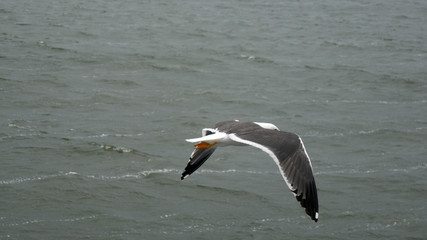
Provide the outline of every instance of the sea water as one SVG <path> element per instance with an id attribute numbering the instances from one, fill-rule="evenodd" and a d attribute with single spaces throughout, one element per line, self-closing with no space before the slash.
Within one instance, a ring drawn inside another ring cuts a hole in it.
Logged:
<path id="1" fill-rule="evenodd" d="M 393 1 L 267 1 L 263 0 L 243 1 L 147 1 L 126 0 L 122 1 L 28 1 L 2 0 L 0 6 L 0 239 L 425 239 L 427 235 L 427 149 L 427 2 L 421 0 Z M 216 122 L 233 119 L 273 123 L 281 129 L 301 135 L 311 159 L 319 197 L 319 222 L 310 220 L 286 186 L 274 162 L 262 151 L 248 147 L 220 147 L 201 168 L 182 182 L 180 176 L 194 147 L 184 139 L 200 136 L 202 127 L 212 127 Z"/>

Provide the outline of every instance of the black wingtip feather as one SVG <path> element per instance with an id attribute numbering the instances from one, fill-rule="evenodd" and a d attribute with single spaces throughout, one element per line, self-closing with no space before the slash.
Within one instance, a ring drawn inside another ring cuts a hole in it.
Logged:
<path id="1" fill-rule="evenodd" d="M 318 220 L 318 200 L 316 186 L 314 180 L 313 182 L 306 185 L 306 194 L 302 193 L 301 194 L 296 196 L 297 201 L 300 202 L 301 206 L 305 209 L 306 214 L 310 216 L 313 221 L 317 222 Z M 294 193 L 298 193 L 298 190 L 295 190 Z"/>
<path id="2" fill-rule="evenodd" d="M 182 174 L 181 179 L 182 180 L 186 177 L 190 175 L 195 171 L 212 155 L 216 148 L 215 146 L 214 146 L 207 149 L 195 149 L 191 157 L 190 158 L 188 163 Z"/>

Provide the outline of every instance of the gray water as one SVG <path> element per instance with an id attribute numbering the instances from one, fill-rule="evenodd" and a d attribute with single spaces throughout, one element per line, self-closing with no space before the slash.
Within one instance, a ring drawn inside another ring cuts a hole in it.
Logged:
<path id="1" fill-rule="evenodd" d="M 354 1 L 280 1 L 276 0 L 230 1 L 221 0 L 205 1 L 119 1 L 105 0 L 95 1 L 1 0 L 0 8 L 0 239 L 425 239 L 427 222 L 427 2 L 423 0 Z M 180 176 L 194 147 L 183 139 L 200 136 L 202 128 L 230 119 L 273 123 L 283 130 L 298 133 L 302 138 L 312 161 L 319 194 L 320 215 L 318 223 L 311 221 L 284 183 L 274 162 L 264 152 L 248 147 L 228 147 L 220 149 L 193 175 L 181 182 Z"/>

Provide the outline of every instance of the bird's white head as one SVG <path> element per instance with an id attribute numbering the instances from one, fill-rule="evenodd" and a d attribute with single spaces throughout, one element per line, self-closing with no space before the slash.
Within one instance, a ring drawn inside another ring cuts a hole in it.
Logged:
<path id="1" fill-rule="evenodd" d="M 256 124 L 265 129 L 275 130 L 279 131 L 280 129 L 276 126 L 273 124 L 269 123 L 257 122 L 253 122 Z"/>

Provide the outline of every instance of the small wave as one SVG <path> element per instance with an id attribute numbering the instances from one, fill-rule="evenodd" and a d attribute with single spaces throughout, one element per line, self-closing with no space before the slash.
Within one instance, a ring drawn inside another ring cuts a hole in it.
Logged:
<path id="1" fill-rule="evenodd" d="M 366 229 L 369 231 L 375 231 L 388 229 L 396 227 L 408 226 L 412 223 L 408 220 L 404 218 L 402 219 L 396 220 L 385 223 L 367 223 L 366 225 Z"/>
<path id="2" fill-rule="evenodd" d="M 395 172 L 407 172 L 405 173 L 418 170 L 422 170 L 427 168 L 427 164 L 423 163 L 422 164 L 406 168 L 397 168 L 391 169 L 388 171 Z"/>
<path id="3" fill-rule="evenodd" d="M 252 55 L 242 55 L 244 54 L 240 55 L 240 58 L 242 58 L 250 60 L 255 60 L 256 57 Z"/>
<path id="4" fill-rule="evenodd" d="M 317 171 L 313 173 L 315 175 L 313 176 L 324 175 L 328 175 L 341 174 L 345 175 L 360 174 L 366 174 L 375 173 L 378 171 L 370 169 L 369 170 L 351 169 L 341 169 L 339 170 L 321 171 Z"/>
<path id="5" fill-rule="evenodd" d="M 78 175 L 78 173 L 74 172 L 69 172 L 65 173 L 62 173 L 49 175 L 45 175 L 32 177 L 25 177 L 17 178 L 9 180 L 0 180 L 0 185 L 5 185 L 18 184 L 31 181 L 40 181 L 46 179 L 58 177 L 73 175 Z"/>
<path id="6" fill-rule="evenodd" d="M 26 124 L 26 126 L 20 125 L 14 123 L 10 123 L 7 125 L 11 128 L 24 129 L 26 129 L 31 130 L 32 128 L 31 126 L 27 126 Z"/>
<path id="7" fill-rule="evenodd" d="M 162 219 L 164 219 L 172 217 L 177 215 L 177 213 L 172 213 L 170 214 L 166 214 L 159 217 Z"/>
<path id="8" fill-rule="evenodd" d="M 326 137 L 324 138 L 331 137 L 344 137 L 345 135 L 344 133 L 340 132 L 325 133 L 313 132 L 309 132 L 306 134 L 301 135 L 301 137 L 323 137 L 321 138 Z"/>
<path id="9" fill-rule="evenodd" d="M 137 179 L 147 177 L 154 174 L 178 174 L 182 172 L 182 169 L 149 169 L 151 170 L 146 170 L 135 173 L 130 173 L 114 176 L 103 176 L 91 175 L 87 176 L 88 178 L 100 180 L 110 180 L 133 179 Z M 264 171 L 260 171 L 240 170 L 232 169 L 222 170 L 218 170 L 202 169 L 200 170 L 195 172 L 194 174 L 206 174 L 204 173 L 213 174 L 211 173 L 220 174 L 239 173 L 250 174 L 263 174 L 270 173 L 272 172 Z"/>
<path id="10" fill-rule="evenodd" d="M 130 173 L 114 176 L 100 176 L 94 175 L 82 176 L 91 179 L 106 180 L 115 180 L 135 178 L 141 178 L 149 176 L 153 174 L 161 174 L 178 173 L 182 170 L 174 169 L 149 169 L 151 170 L 146 170 L 135 173 Z M 81 175 L 76 172 L 70 171 L 70 172 L 54 174 L 49 175 L 45 175 L 30 177 L 21 177 L 13 179 L 7 180 L 0 180 L 0 185 L 7 185 L 20 184 L 25 182 L 40 181 L 48 179 L 67 176 L 74 175 Z"/>
<path id="11" fill-rule="evenodd" d="M 60 219 L 54 220 L 34 219 L 23 220 L 19 222 L 13 222 L 0 224 L 0 226 L 7 227 L 5 226 L 10 227 L 26 225 L 41 223 L 54 222 L 65 222 L 65 223 L 82 221 L 90 219 L 94 219 L 98 216 L 94 215 L 87 215 L 89 216 L 84 216 L 69 218 Z M 8 220 L 5 218 L 1 219 L 4 220 Z"/>
<path id="12" fill-rule="evenodd" d="M 377 100 L 362 100 L 352 99 L 330 100 L 323 100 L 313 99 L 311 100 L 292 100 L 281 102 L 284 104 L 307 104 L 305 103 L 312 104 L 341 104 L 339 103 L 346 104 L 361 104 L 380 105 L 390 105 L 411 104 L 425 104 L 426 100 L 403 101 L 399 101 Z"/>
<path id="13" fill-rule="evenodd" d="M 135 173 L 129 173 L 121 175 L 113 176 L 100 176 L 92 175 L 86 176 L 89 178 L 101 180 L 117 180 L 126 179 L 137 178 L 135 179 L 146 177 L 153 174 L 162 174 L 177 173 L 181 170 L 175 169 L 149 169 L 151 170 L 146 170 Z"/>
<path id="14" fill-rule="evenodd" d="M 39 223 L 43 222 L 47 222 L 44 220 L 36 219 L 33 219 L 29 220 L 24 220 L 20 222 L 7 223 L 0 225 L 4 227 L 6 226 L 10 227 L 26 225 Z"/>
<path id="15" fill-rule="evenodd" d="M 373 174 L 384 173 L 397 172 L 408 173 L 414 171 L 420 170 L 427 169 L 427 164 L 422 164 L 413 166 L 409 166 L 405 168 L 399 168 L 379 169 L 344 169 L 325 171 L 318 171 L 314 172 L 314 176 L 321 175 L 331 175 L 336 174 L 351 175 L 356 174 L 354 175 L 365 174 Z"/>
<path id="16" fill-rule="evenodd" d="M 82 136 L 68 137 L 66 138 L 75 139 L 87 139 L 98 138 L 115 137 L 138 137 L 143 135 L 143 133 L 127 134 L 110 134 L 103 133 L 99 134 L 86 136 Z"/>
<path id="17" fill-rule="evenodd" d="M 323 138 L 336 137 L 357 136 L 367 136 L 374 135 L 391 134 L 395 134 L 393 133 L 400 134 L 400 133 L 411 134 L 416 133 L 425 128 L 423 128 L 417 127 L 419 128 L 409 129 L 390 129 L 384 128 L 370 129 L 354 131 L 355 130 L 350 130 L 347 132 L 327 132 L 323 133 L 316 131 L 310 131 L 304 134 L 301 134 L 301 137 L 319 137 Z"/>
<path id="18" fill-rule="evenodd" d="M 364 135 L 368 135 L 373 134 L 379 131 L 379 129 L 374 129 L 372 130 L 362 130 L 358 132 L 359 134 Z"/>
<path id="19" fill-rule="evenodd" d="M 111 145 L 106 145 L 102 144 L 101 146 L 100 144 L 100 148 L 108 151 L 115 151 L 119 153 L 128 153 L 136 151 L 134 150 L 129 148 L 123 147 L 118 147 Z"/>
<path id="20" fill-rule="evenodd" d="M 102 133 L 104 134 L 94 135 L 88 136 L 85 138 L 100 138 L 107 137 L 110 135 L 106 134 Z"/>
<path id="21" fill-rule="evenodd" d="M 384 128 L 380 128 L 376 129 L 363 130 L 355 131 L 351 131 L 350 130 L 349 135 L 385 135 L 398 134 L 399 136 L 402 134 L 413 134 L 418 132 L 419 131 L 415 128 L 398 129 Z"/>
<path id="22" fill-rule="evenodd" d="M 343 103 L 360 104 L 371 104 L 388 105 L 395 105 L 400 104 L 405 102 L 392 101 L 380 100 L 371 101 L 367 100 L 340 100 L 339 102 Z"/>
<path id="23" fill-rule="evenodd" d="M 69 218 L 54 220 L 56 222 L 74 222 L 81 221 L 89 219 L 93 219 L 97 217 L 94 215 L 90 215 L 88 216 L 83 216 L 79 217 Z"/>
<path id="24" fill-rule="evenodd" d="M 0 141 L 13 140 L 20 139 L 18 140 L 25 139 L 26 139 L 39 136 L 43 135 L 41 133 L 33 132 L 32 133 L 26 134 L 22 133 L 13 135 L 9 135 L 3 134 L 0 136 Z"/>

